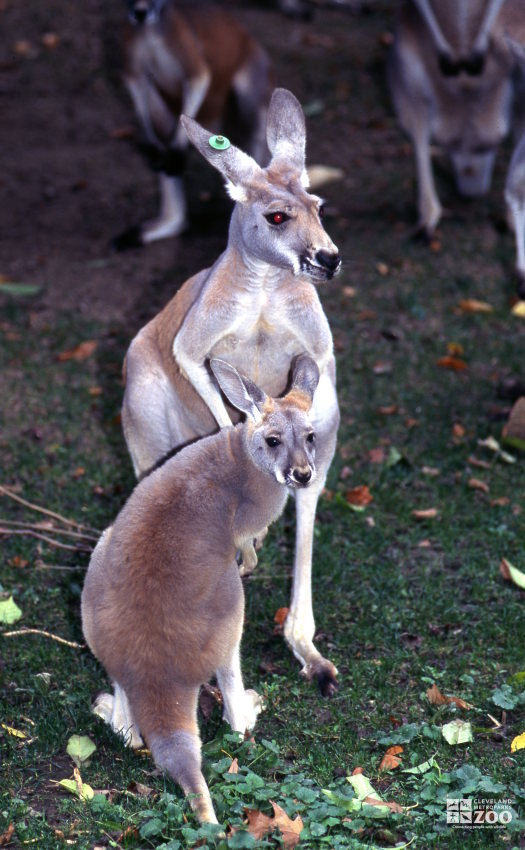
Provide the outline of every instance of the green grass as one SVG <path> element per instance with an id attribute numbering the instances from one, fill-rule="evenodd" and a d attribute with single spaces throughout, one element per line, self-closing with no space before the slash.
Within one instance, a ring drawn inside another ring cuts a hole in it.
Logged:
<path id="1" fill-rule="evenodd" d="M 221 821 L 239 828 L 246 808 L 270 812 L 271 799 L 305 822 L 301 845 L 308 848 L 410 847 L 460 849 L 523 846 L 523 830 L 447 828 L 444 812 L 446 796 L 512 798 L 524 818 L 524 750 L 510 752 L 511 740 L 525 730 L 522 674 L 525 669 L 524 593 L 501 578 L 498 567 L 503 556 L 525 572 L 524 455 L 511 464 L 477 443 L 490 435 L 498 440 L 512 401 L 503 392 L 510 378 L 522 379 L 525 322 L 512 316 L 512 237 L 497 232 L 490 221 L 501 215 L 504 156 L 489 197 L 476 206 L 461 203 L 441 176 L 438 189 L 453 215 L 440 226 L 441 251 L 435 252 L 408 239 L 414 220 L 413 167 L 391 113 L 384 87 L 379 37 L 390 21 L 380 7 L 378 14 L 350 19 L 343 35 L 337 17 L 322 18 L 322 30 L 345 43 L 346 50 L 331 52 L 326 71 L 346 87 L 326 88 L 301 46 L 290 50 L 279 32 L 273 49 L 281 74 L 307 103 L 322 96 L 325 110 L 308 119 L 310 160 L 342 164 L 346 178 L 325 188 L 330 205 L 326 224 L 346 259 L 343 275 L 321 291 L 336 341 L 342 421 L 337 452 L 318 514 L 315 545 L 314 596 L 318 646 L 340 669 L 340 688 L 334 699 L 324 702 L 312 684 L 303 681 L 272 620 L 278 607 L 288 605 L 294 533 L 293 505 L 267 537 L 256 573 L 245 582 L 247 611 L 243 651 L 244 681 L 264 693 L 268 705 L 255 730 L 255 742 L 238 743 L 222 724 L 218 707 L 201 724 L 206 772 Z M 39 635 L 0 637 L 2 778 L 0 782 L 0 835 L 13 823 L 12 847 L 63 848 L 68 841 L 78 848 L 280 847 L 278 834 L 256 842 L 240 830 L 228 840 L 200 832 L 178 788 L 155 770 L 149 755 L 132 753 L 90 713 L 91 698 L 107 684 L 103 671 L 86 650 L 68 647 Z M 120 367 L 131 333 L 103 321 L 86 323 L 77 313 L 50 314 L 39 322 L 40 299 L 12 299 L 2 306 L 0 363 L 2 479 L 25 498 L 100 530 L 113 519 L 134 484 L 118 420 L 122 391 Z M 81 643 L 79 600 L 87 555 L 53 549 L 35 538 L 3 536 L 0 559 L 2 595 L 13 596 L 23 616 L 11 629 L 38 628 Z M 98 749 L 80 769 L 82 779 L 99 793 L 87 804 L 54 784 L 74 773 L 66 747 L 71 734 L 88 734 Z M 380 796 L 407 809 L 381 818 L 370 808 L 353 812 L 348 777 L 359 766 Z M 439 729 L 456 717 L 472 722 L 473 742 L 451 746 Z M 432 685 L 473 705 L 471 710 L 431 706 L 425 693 Z M 468 369 L 457 373 L 437 366 L 449 343 L 462 346 Z M 97 351 L 85 361 L 57 362 L 57 355 L 84 340 L 97 340 Z M 33 522 L 38 516 L 0 495 L 0 517 Z M 347 490 L 368 485 L 374 500 L 360 513 L 347 505 Z M 482 298 L 494 307 L 490 314 L 464 314 L 456 309 L 463 298 Z M 379 772 L 384 751 L 395 742 L 404 747 L 400 768 Z M 433 766 L 421 776 L 401 771 L 433 758 Z M 413 510 L 436 508 L 434 519 L 416 520 Z M 184 276 L 175 265 L 167 274 L 174 290 Z M 373 464 L 368 452 L 383 446 L 385 461 Z M 138 794 L 134 781 L 153 789 L 148 799 Z M 473 477 L 487 483 L 488 493 L 470 486 Z M 233 757 L 238 757 L 239 774 L 226 773 Z M 14 737 L 5 726 L 21 731 L 27 738 Z"/>

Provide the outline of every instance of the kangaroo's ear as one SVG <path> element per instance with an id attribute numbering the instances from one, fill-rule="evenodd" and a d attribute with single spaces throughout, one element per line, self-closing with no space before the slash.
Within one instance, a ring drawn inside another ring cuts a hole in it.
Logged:
<path id="1" fill-rule="evenodd" d="M 292 367 L 292 384 L 291 389 L 302 392 L 308 396 L 311 403 L 320 378 L 320 373 L 316 362 L 308 354 L 301 354 L 295 358 Z"/>
<path id="2" fill-rule="evenodd" d="M 232 405 L 245 414 L 256 424 L 261 421 L 261 413 L 267 398 L 266 394 L 248 378 L 239 374 L 235 368 L 222 359 L 214 358 L 210 361 L 210 366 L 223 392 Z"/>
<path id="3" fill-rule="evenodd" d="M 268 146 L 272 155 L 272 162 L 279 160 L 285 160 L 295 169 L 304 181 L 308 179 L 305 170 L 305 155 L 306 133 L 304 112 L 297 98 L 287 89 L 277 88 L 273 93 L 268 111 L 266 131 Z"/>
<path id="4" fill-rule="evenodd" d="M 215 135 L 205 129 L 197 122 L 187 116 L 181 115 L 180 120 L 189 139 L 199 151 L 226 179 L 226 188 L 233 200 L 241 202 L 247 200 L 247 188 L 262 171 L 254 159 L 229 142 L 225 137 Z"/>

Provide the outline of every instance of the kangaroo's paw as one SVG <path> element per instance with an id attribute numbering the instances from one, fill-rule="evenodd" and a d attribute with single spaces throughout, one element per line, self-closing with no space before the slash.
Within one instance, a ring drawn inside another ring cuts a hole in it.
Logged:
<path id="1" fill-rule="evenodd" d="M 112 251 L 121 252 L 132 249 L 143 247 L 144 243 L 142 236 L 142 231 L 141 226 L 138 225 L 128 228 L 113 238 L 111 242 Z"/>
<path id="2" fill-rule="evenodd" d="M 334 664 L 320 656 L 317 660 L 304 666 L 301 671 L 301 675 L 308 680 L 316 680 L 323 697 L 333 697 L 336 693 L 339 687 L 338 678 L 337 680 L 338 672 Z"/>
<path id="3" fill-rule="evenodd" d="M 107 693 L 99 693 L 95 699 L 92 708 L 92 713 L 102 718 L 107 724 L 111 724 L 111 720 L 114 704 L 114 695 Z"/>
<path id="4" fill-rule="evenodd" d="M 251 730 L 255 725 L 258 716 L 264 709 L 264 700 L 254 689 L 247 689 L 245 692 L 246 705 L 245 709 L 246 719 L 246 729 Z"/>

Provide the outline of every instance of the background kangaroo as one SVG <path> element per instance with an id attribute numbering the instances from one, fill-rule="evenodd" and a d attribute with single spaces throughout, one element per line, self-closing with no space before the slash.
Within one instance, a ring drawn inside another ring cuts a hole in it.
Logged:
<path id="1" fill-rule="evenodd" d="M 112 526 L 103 535 L 93 552 L 82 595 L 83 632 L 93 653 L 102 662 L 114 684 L 114 698 L 103 694 L 96 708 L 133 746 L 140 746 L 143 735 L 158 766 L 166 769 L 188 794 L 199 795 L 190 801 L 201 821 L 217 821 L 201 769 L 200 741 L 196 717 L 199 686 L 216 674 L 224 703 L 224 716 L 233 729 L 242 733 L 253 726 L 262 704 L 256 692 L 243 690 L 239 653 L 245 606 L 235 551 L 253 550 L 252 540 L 280 515 L 286 500 L 286 487 L 305 488 L 314 478 L 315 436 L 307 414 L 320 376 L 316 364 L 305 355 L 295 361 L 291 391 L 283 399 L 273 399 L 223 361 L 213 360 L 210 365 L 226 397 L 248 417 L 246 423 L 225 429 L 186 448 L 140 482 Z"/>
<path id="2" fill-rule="evenodd" d="M 283 633 L 297 658 L 302 662 L 304 675 L 317 677 L 323 693 L 331 693 L 336 686 L 336 668 L 313 647 L 314 625 L 311 592 L 311 570 L 313 529 L 317 502 L 335 447 L 339 416 L 335 386 L 335 365 L 331 332 L 313 283 L 328 281 L 340 269 L 340 255 L 320 222 L 321 200 L 305 191 L 305 122 L 300 104 L 290 92 L 277 88 L 272 97 L 267 120 L 267 142 L 273 158 L 266 169 L 233 145 L 219 152 L 209 145 L 210 133 L 188 118 L 181 119 L 190 138 L 200 151 L 226 178 L 228 190 L 237 202 L 232 214 L 227 248 L 213 266 L 188 279 L 164 309 L 133 339 L 125 361 L 126 385 L 122 413 L 124 433 L 137 476 L 143 475 L 171 450 L 221 427 L 230 425 L 236 414 L 227 408 L 207 364 L 212 356 L 227 359 L 273 396 L 282 395 L 289 383 L 289 365 L 293 357 L 306 352 L 316 361 L 321 377 L 314 397 L 311 416 L 317 436 L 317 478 L 312 486 L 296 493 L 297 518 L 296 545 L 292 598 Z"/>
<path id="3" fill-rule="evenodd" d="M 520 98 L 521 112 L 521 120 L 517 128 L 517 143 L 510 162 L 505 185 L 505 198 L 511 223 L 514 230 L 516 246 L 516 262 L 515 267 L 518 280 L 518 291 L 521 298 L 525 298 L 525 119 L 525 44 L 509 40 L 510 47 L 519 64 L 520 73 L 517 79 Z M 522 36 L 525 43 L 525 26 Z"/>
<path id="4" fill-rule="evenodd" d="M 440 145 L 450 158 L 459 192 L 467 196 L 479 195 L 489 190 L 497 148 L 509 130 L 512 113 L 514 59 L 505 38 L 505 33 L 525 29 L 525 10 L 521 0 L 412 0 L 403 6 L 398 22 L 395 40 L 389 59 L 389 82 L 399 121 L 413 142 L 417 172 L 419 227 L 429 237 L 438 225 L 442 212 L 434 182 L 431 159 L 431 141 Z"/>
<path id="5" fill-rule="evenodd" d="M 124 35 L 125 82 L 132 97 L 145 139 L 144 149 L 154 170 L 158 171 L 161 208 L 157 218 L 123 233 L 114 242 L 119 249 L 179 234 L 186 227 L 186 203 L 182 179 L 187 137 L 179 123 L 180 112 L 193 117 L 198 116 L 217 132 L 221 129 L 233 132 L 239 143 L 247 145 L 251 153 L 259 160 L 265 156 L 264 125 L 266 110 L 273 86 L 271 64 L 265 52 L 241 25 L 225 11 L 213 5 L 192 0 L 127 0 L 129 23 Z"/>

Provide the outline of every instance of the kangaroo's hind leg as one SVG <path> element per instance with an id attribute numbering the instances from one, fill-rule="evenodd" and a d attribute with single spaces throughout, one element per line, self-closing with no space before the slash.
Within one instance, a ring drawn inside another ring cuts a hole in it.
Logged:
<path id="1" fill-rule="evenodd" d="M 228 662 L 216 671 L 217 681 L 223 697 L 224 708 L 223 717 L 229 723 L 233 730 L 244 734 L 246 730 L 250 730 L 254 727 L 258 715 L 263 707 L 262 699 L 257 692 L 251 689 L 245 690 L 243 683 L 240 662 L 239 644 L 237 644 Z"/>
<path id="2" fill-rule="evenodd" d="M 130 701 L 156 765 L 166 771 L 182 788 L 198 818 L 202 822 L 218 823 L 209 790 L 201 770 L 201 743 L 197 722 L 197 703 L 199 686 L 191 687 L 174 682 L 169 682 L 169 691 L 151 691 L 145 686 L 137 693 L 130 693 Z"/>

